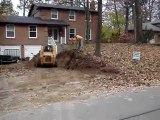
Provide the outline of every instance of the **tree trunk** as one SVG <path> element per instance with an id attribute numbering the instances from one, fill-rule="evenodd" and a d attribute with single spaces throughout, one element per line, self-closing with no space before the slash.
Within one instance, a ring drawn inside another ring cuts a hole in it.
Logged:
<path id="1" fill-rule="evenodd" d="M 135 26 L 134 24 L 135 28 L 134 27 L 135 31 L 135 39 L 136 43 L 143 43 L 144 42 L 143 39 L 142 24 L 142 17 L 141 10 L 140 1 L 139 0 L 135 0 Z"/>
<path id="2" fill-rule="evenodd" d="M 120 30 L 119 21 L 117 8 L 115 0 L 114 1 L 114 7 L 116 20 L 117 22 L 116 29 L 118 29 L 118 33 L 120 36 Z"/>
<path id="3" fill-rule="evenodd" d="M 153 11 L 155 0 L 152 0 L 150 6 L 149 16 L 149 20 L 152 21 Z"/>
<path id="4" fill-rule="evenodd" d="M 125 21 L 125 32 L 129 31 L 128 30 L 128 26 L 129 16 L 129 3 L 127 1 L 125 7 L 126 8 L 126 12 Z"/>
<path id="5" fill-rule="evenodd" d="M 26 2 L 27 1 L 23 0 L 23 16 L 25 16 L 25 14 Z"/>
<path id="6" fill-rule="evenodd" d="M 102 26 L 102 0 L 98 0 L 98 25 L 97 30 L 98 28 L 97 33 L 97 37 L 96 41 L 95 54 L 98 58 L 99 57 L 101 56 L 101 40 Z"/>
<path id="7" fill-rule="evenodd" d="M 89 11 L 89 0 L 87 0 L 86 13 L 86 42 L 88 45 L 89 41 L 89 35 L 90 31 L 89 18 L 90 17 L 89 14 L 90 14 Z"/>

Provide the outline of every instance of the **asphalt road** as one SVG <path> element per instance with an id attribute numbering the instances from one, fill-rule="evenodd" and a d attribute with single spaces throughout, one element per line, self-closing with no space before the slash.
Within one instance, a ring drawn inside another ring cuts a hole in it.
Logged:
<path id="1" fill-rule="evenodd" d="M 9 113 L 5 115 L 0 117 L 0 120 L 160 120 L 160 87 L 156 87 L 158 88 L 148 88 L 144 90 L 141 90 L 137 92 L 129 91 L 108 96 L 94 97 L 92 97 L 86 100 L 79 100 L 67 102 L 63 102 L 55 103 L 39 108 L 26 111 L 17 112 Z"/>

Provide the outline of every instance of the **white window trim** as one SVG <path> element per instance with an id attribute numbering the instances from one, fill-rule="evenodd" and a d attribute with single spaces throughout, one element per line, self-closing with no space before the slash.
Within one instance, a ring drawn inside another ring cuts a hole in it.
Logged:
<path id="1" fill-rule="evenodd" d="M 75 31 L 75 36 L 76 34 L 76 28 L 69 28 L 69 39 L 73 39 L 74 38 L 70 38 L 70 29 L 74 29 Z"/>
<path id="2" fill-rule="evenodd" d="M 92 40 L 92 32 L 90 28 L 90 39 L 89 40 Z M 85 36 L 85 40 L 87 40 L 86 38 Z M 86 32 L 85 35 L 86 37 Z"/>
<path id="3" fill-rule="evenodd" d="M 59 20 L 58 19 L 58 10 L 56 9 L 52 9 L 51 12 L 51 19 Z M 52 14 L 53 10 L 56 10 L 57 12 L 57 18 L 52 18 Z"/>
<path id="4" fill-rule="evenodd" d="M 15 25 L 13 24 L 7 24 L 6 27 L 6 38 L 15 38 Z M 8 37 L 7 34 L 7 26 L 9 25 L 13 25 L 14 27 L 14 37 Z"/>
<path id="5" fill-rule="evenodd" d="M 71 10 L 70 12 L 69 10 L 69 20 L 72 21 L 76 21 L 76 12 Z M 74 12 L 74 19 L 70 19 L 70 15 L 71 11 Z"/>
<path id="6" fill-rule="evenodd" d="M 38 38 L 37 37 L 37 26 L 35 25 L 29 25 L 29 31 L 28 29 L 29 33 L 29 38 L 34 39 Z M 30 26 L 35 26 L 36 28 L 36 37 L 30 37 Z"/>

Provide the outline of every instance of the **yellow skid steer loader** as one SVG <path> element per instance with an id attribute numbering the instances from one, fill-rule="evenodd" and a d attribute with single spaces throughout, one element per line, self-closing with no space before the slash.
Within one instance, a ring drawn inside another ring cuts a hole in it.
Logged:
<path id="1" fill-rule="evenodd" d="M 57 52 L 57 47 L 55 41 L 54 42 L 53 38 L 52 38 L 48 40 L 48 44 L 44 46 L 42 46 L 40 51 L 39 52 L 36 56 L 34 62 L 34 64 L 36 67 L 41 66 L 47 65 L 48 66 L 57 66 L 56 56 Z"/>

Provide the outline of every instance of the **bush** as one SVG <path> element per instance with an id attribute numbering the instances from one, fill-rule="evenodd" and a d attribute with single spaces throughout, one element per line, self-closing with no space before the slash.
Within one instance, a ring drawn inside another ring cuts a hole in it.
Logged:
<path id="1" fill-rule="evenodd" d="M 112 29 L 111 27 L 107 26 L 103 26 L 102 31 L 102 43 L 107 43 L 112 42 L 112 39 L 118 36 L 119 36 L 119 34 L 118 30 Z"/>

